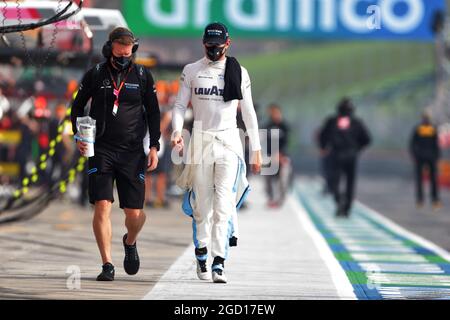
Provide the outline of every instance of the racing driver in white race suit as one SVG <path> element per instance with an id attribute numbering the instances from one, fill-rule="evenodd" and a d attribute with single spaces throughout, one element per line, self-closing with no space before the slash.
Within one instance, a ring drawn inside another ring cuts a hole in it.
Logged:
<path id="1" fill-rule="evenodd" d="M 187 176 L 192 188 L 196 205 L 192 212 L 193 222 L 193 234 L 198 277 L 202 280 L 212 280 L 216 283 L 227 283 L 224 271 L 224 263 L 227 258 L 229 243 L 229 225 L 238 207 L 236 195 L 237 181 L 242 174 L 245 180 L 245 165 L 241 141 L 236 119 L 238 103 L 240 105 L 250 142 L 252 171 L 256 173 L 260 172 L 262 160 L 261 147 L 258 130 L 258 124 L 251 93 L 251 83 L 247 70 L 239 65 L 236 58 L 225 56 L 231 43 L 227 28 L 224 24 L 216 22 L 206 26 L 203 38 L 206 56 L 195 63 L 186 65 L 180 79 L 180 90 L 174 106 L 172 124 L 173 128 L 172 143 L 175 150 L 182 151 L 184 146 L 182 135 L 185 111 L 191 102 L 194 114 L 194 126 L 187 154 L 193 154 L 194 161 Z M 210 274 L 207 265 L 208 251 L 206 247 L 210 248 L 213 261 Z"/>

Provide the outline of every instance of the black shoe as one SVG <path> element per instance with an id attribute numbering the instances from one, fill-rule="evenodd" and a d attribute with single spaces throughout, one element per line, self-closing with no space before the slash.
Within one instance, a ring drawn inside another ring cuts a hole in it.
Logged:
<path id="1" fill-rule="evenodd" d="M 349 210 L 345 210 L 344 212 L 344 216 L 345 218 L 349 218 L 350 216 L 350 208 Z"/>
<path id="2" fill-rule="evenodd" d="M 102 271 L 98 276 L 96 280 L 99 281 L 114 281 L 115 272 L 114 267 L 111 263 L 107 263 L 102 266 Z"/>
<path id="3" fill-rule="evenodd" d="M 132 245 L 127 245 L 126 243 L 127 235 L 126 233 L 123 237 L 123 243 L 125 252 L 125 256 L 123 265 L 125 270 L 128 275 L 135 275 L 139 271 L 140 263 L 139 257 L 137 249 L 136 243 Z"/>
<path id="4" fill-rule="evenodd" d="M 339 208 L 339 209 L 336 210 L 336 212 L 335 216 L 339 218 L 344 217 L 345 215 L 344 211 L 343 210 Z"/>
<path id="5" fill-rule="evenodd" d="M 343 218 L 347 217 L 347 211 L 346 204 L 342 201 L 340 201 L 336 203 L 336 217 L 341 218 Z"/>

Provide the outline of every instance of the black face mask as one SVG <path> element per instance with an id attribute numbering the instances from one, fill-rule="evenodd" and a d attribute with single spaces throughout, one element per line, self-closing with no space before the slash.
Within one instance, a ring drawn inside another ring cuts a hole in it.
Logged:
<path id="1" fill-rule="evenodd" d="M 206 51 L 208 58 L 212 61 L 218 61 L 225 53 L 225 47 L 213 46 L 206 46 Z"/>
<path id="2" fill-rule="evenodd" d="M 119 57 L 113 56 L 113 63 L 115 67 L 121 71 L 126 69 L 130 65 L 132 58 L 130 57 L 123 57 L 125 56 Z"/>

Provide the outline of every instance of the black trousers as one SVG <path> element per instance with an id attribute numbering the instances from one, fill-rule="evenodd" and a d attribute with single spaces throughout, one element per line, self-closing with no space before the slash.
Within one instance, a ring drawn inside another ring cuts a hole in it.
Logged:
<path id="1" fill-rule="evenodd" d="M 356 175 L 357 159 L 352 157 L 344 160 L 333 157 L 330 159 L 331 163 L 331 188 L 337 207 L 344 212 L 342 213 L 348 214 L 351 208 L 354 199 L 354 195 Z M 345 180 L 345 186 L 344 191 L 345 192 L 341 193 L 340 188 L 340 183 L 342 176 Z"/>
<path id="2" fill-rule="evenodd" d="M 332 189 L 333 169 L 333 160 L 332 156 L 328 155 L 326 155 L 321 158 L 321 172 L 325 183 L 324 188 L 324 193 L 332 193 Z"/>
<path id="3" fill-rule="evenodd" d="M 272 175 L 268 175 L 265 177 L 266 183 L 266 194 L 268 198 L 269 201 L 274 201 L 276 197 L 275 196 L 275 190 L 280 190 L 280 169 L 276 174 Z"/>
<path id="4" fill-rule="evenodd" d="M 424 169 L 428 168 L 429 172 L 431 192 L 431 198 L 433 202 L 439 201 L 439 187 L 437 181 L 438 170 L 437 169 L 437 161 L 435 160 L 417 159 L 416 157 L 415 166 L 416 193 L 416 198 L 417 202 L 423 202 L 424 200 L 423 181 L 423 177 Z"/>

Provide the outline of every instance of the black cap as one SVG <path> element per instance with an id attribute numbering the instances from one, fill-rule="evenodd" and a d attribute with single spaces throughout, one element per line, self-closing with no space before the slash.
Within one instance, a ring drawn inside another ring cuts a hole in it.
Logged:
<path id="1" fill-rule="evenodd" d="M 350 116 L 353 114 L 354 110 L 354 106 L 352 100 L 348 97 L 343 97 L 338 104 L 337 109 L 338 114 L 341 116 Z"/>
<path id="2" fill-rule="evenodd" d="M 228 29 L 227 28 L 224 24 L 217 22 L 207 25 L 204 31 L 203 39 L 203 43 L 225 44 L 229 37 Z"/>

